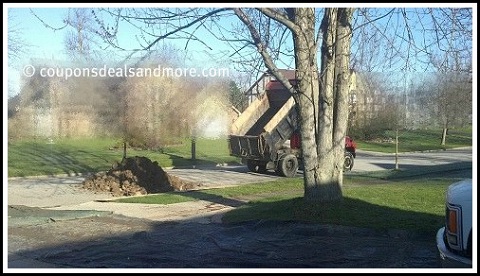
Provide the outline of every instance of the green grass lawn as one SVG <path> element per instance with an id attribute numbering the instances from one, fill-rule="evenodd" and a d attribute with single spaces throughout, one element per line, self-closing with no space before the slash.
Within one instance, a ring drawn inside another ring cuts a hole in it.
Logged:
<path id="1" fill-rule="evenodd" d="M 343 201 L 335 203 L 315 204 L 308 203 L 303 200 L 303 183 L 301 178 L 287 178 L 271 182 L 241 185 L 234 187 L 182 192 L 175 192 L 120 199 L 115 201 L 121 202 L 163 204 L 168 204 L 187 201 L 204 200 L 215 202 L 231 202 L 247 201 L 248 203 L 229 212 L 222 218 L 225 223 L 236 223 L 253 220 L 301 221 L 315 223 L 362 227 L 380 230 L 393 229 L 411 230 L 420 233 L 433 233 L 443 224 L 444 216 L 444 199 L 447 186 L 459 179 L 418 176 L 397 178 L 392 170 L 392 175 L 380 178 L 375 175 L 346 176 L 343 191 Z"/>
<path id="2" fill-rule="evenodd" d="M 123 154 L 121 139 L 107 138 L 86 138 L 70 139 L 55 139 L 52 143 L 45 139 L 12 141 L 8 143 L 8 177 L 39 175 L 72 174 L 101 171 L 110 169 L 113 163 L 121 161 Z M 220 163 L 240 163 L 240 159 L 229 155 L 227 137 L 218 139 L 196 139 L 196 161 L 191 160 L 191 140 L 187 139 L 175 146 L 170 146 L 158 151 L 146 150 L 127 149 L 127 156 L 144 156 L 159 163 L 161 167 L 176 167 L 196 165 L 214 165 Z M 399 146 L 400 152 L 438 149 L 442 149 L 439 138 L 442 130 L 418 130 L 416 131 L 400 131 Z M 468 146 L 472 146 L 472 128 L 463 130 L 451 130 L 447 139 L 447 148 Z M 364 150 L 395 153 L 395 144 L 360 141 L 357 140 L 358 148 Z M 393 132 L 387 132 L 388 136 L 395 137 Z"/>
<path id="3" fill-rule="evenodd" d="M 398 139 L 399 141 L 399 152 L 404 152 L 421 151 L 447 149 L 459 147 L 472 146 L 472 128 L 467 128 L 465 129 L 449 130 L 447 137 L 445 146 L 441 146 L 441 141 L 442 129 L 418 130 L 400 130 Z M 390 153 L 395 153 L 395 143 L 396 131 L 385 131 L 385 137 L 389 137 L 393 143 L 356 140 L 358 148 L 363 150 L 370 151 Z"/>
<path id="4" fill-rule="evenodd" d="M 8 144 L 8 177 L 39 175 L 72 174 L 101 171 L 110 169 L 113 163 L 122 159 L 123 151 L 120 140 L 109 138 L 83 138 L 81 139 L 58 139 L 51 142 L 43 139 L 15 141 Z M 179 145 L 167 147 L 160 151 L 127 149 L 127 156 L 145 156 L 153 161 L 157 161 L 161 167 L 170 167 L 213 164 L 222 163 L 238 163 L 239 159 L 228 155 L 227 139 L 196 139 L 196 161 L 191 160 L 191 140 L 185 140 Z"/>

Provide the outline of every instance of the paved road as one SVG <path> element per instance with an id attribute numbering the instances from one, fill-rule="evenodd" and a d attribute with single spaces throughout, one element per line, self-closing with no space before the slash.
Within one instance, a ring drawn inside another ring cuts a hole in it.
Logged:
<path id="1" fill-rule="evenodd" d="M 78 204 L 91 201 L 111 198 L 110 194 L 94 194 L 79 187 L 85 177 L 79 176 L 59 176 L 51 177 L 12 178 L 8 180 L 8 205 L 23 205 L 35 207 L 52 207 Z M 222 167 L 184 168 L 180 169 L 165 169 L 168 173 L 189 181 L 200 183 L 203 188 L 223 187 L 228 186 L 250 183 L 269 181 L 281 178 L 273 172 L 267 172 L 267 174 L 261 174 L 249 172 L 246 166 L 226 166 Z M 452 168 L 457 164 L 472 165 L 472 148 L 453 149 L 453 150 L 419 153 L 403 153 L 398 156 L 399 168 L 407 170 L 421 166 L 428 166 L 452 164 Z M 391 154 L 384 154 L 359 151 L 356 158 L 353 171 L 348 173 L 357 173 L 395 168 L 395 156 Z M 76 196 L 72 198 L 72 190 Z M 300 172 L 297 177 L 301 177 Z"/>
<path id="2" fill-rule="evenodd" d="M 443 151 L 416 152 L 406 153 L 400 153 L 397 158 L 398 160 L 399 169 L 404 169 L 406 170 L 423 166 L 428 166 L 452 164 L 465 163 L 472 163 L 472 150 L 471 146 L 466 148 L 451 149 Z M 395 169 L 395 154 L 385 154 L 373 152 L 368 152 L 359 150 L 356 157 L 353 172 L 362 172 L 389 169 Z"/>

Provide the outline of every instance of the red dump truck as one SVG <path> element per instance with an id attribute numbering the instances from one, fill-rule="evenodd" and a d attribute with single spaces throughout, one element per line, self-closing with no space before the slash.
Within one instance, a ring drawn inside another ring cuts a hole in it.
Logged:
<path id="1" fill-rule="evenodd" d="M 267 83 L 264 93 L 250 104 L 244 112 L 233 122 L 228 140 L 230 155 L 242 158 L 245 162 L 250 171 L 255 172 L 263 173 L 269 170 L 274 170 L 280 175 L 288 177 L 292 177 L 296 175 L 297 171 L 302 164 L 300 144 L 299 127 L 294 99 L 290 92 L 279 82 L 275 80 L 272 80 Z M 348 135 L 345 140 L 345 155 L 344 170 L 351 170 L 353 166 L 356 155 L 356 144 Z"/>

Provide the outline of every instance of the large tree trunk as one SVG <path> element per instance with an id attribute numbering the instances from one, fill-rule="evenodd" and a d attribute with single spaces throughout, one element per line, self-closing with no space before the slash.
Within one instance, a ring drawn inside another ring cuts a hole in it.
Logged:
<path id="1" fill-rule="evenodd" d="M 348 112 L 347 102 L 350 82 L 350 73 L 348 68 L 351 32 L 350 22 L 353 9 L 327 8 L 322 24 L 323 37 L 321 74 L 322 81 L 320 86 L 317 58 L 317 45 L 315 27 L 315 8 L 296 8 L 286 9 L 287 14 L 280 14 L 268 9 L 259 9 L 267 16 L 284 24 L 291 30 L 294 42 L 296 70 L 296 84 L 292 86 L 289 82 L 278 70 L 273 61 L 266 51 L 266 46 L 262 43 L 261 38 L 253 23 L 241 9 L 237 8 L 233 11 L 247 26 L 258 50 L 270 71 L 288 90 L 292 92 L 297 104 L 299 118 L 302 154 L 304 166 L 304 199 L 313 202 L 326 202 L 342 200 L 343 165 L 345 140 Z M 337 50 L 340 55 L 336 58 Z"/>
<path id="2" fill-rule="evenodd" d="M 318 177 L 322 187 L 321 191 L 322 195 L 320 201 L 333 201 L 342 199 L 341 183 L 339 183 L 334 171 L 336 160 L 333 137 L 334 126 L 335 98 L 335 66 L 337 22 L 337 8 L 328 8 L 325 12 L 321 27 L 323 32 L 323 41 L 321 51 L 322 56 L 321 71 L 321 83 L 319 107 L 319 122 L 318 127 L 319 131 L 319 142 L 317 146 L 319 154 L 319 167 L 320 173 Z"/>
<path id="3" fill-rule="evenodd" d="M 315 12 L 313 8 L 299 8 L 295 10 L 294 21 L 301 31 L 293 34 L 294 40 L 296 71 L 296 77 L 297 83 L 295 97 L 298 107 L 303 164 L 304 162 L 304 196 L 306 200 L 318 201 L 323 194 L 320 183 L 318 178 L 319 174 L 317 146 L 317 112 L 319 89 L 318 74 L 317 53 L 315 25 Z"/>
<path id="4" fill-rule="evenodd" d="M 326 67 L 331 70 L 322 71 L 322 93 L 320 93 L 318 78 L 318 72 L 311 70 L 316 73 L 307 76 L 301 73 L 311 68 L 308 66 L 312 64 L 318 69 L 316 58 L 317 46 L 311 52 L 301 56 L 304 45 L 315 44 L 315 31 L 301 27 L 303 31 L 311 31 L 307 34 L 301 33 L 295 36 L 295 44 L 297 76 L 299 95 L 297 100 L 301 119 L 300 122 L 304 168 L 304 199 L 308 201 L 317 202 L 323 202 L 339 200 L 342 196 L 341 192 L 336 185 L 332 185 L 331 178 L 326 173 L 325 169 L 334 164 L 334 156 L 332 150 L 332 129 L 334 65 L 333 54 L 335 50 L 327 45 L 333 45 L 335 38 L 334 34 L 336 30 L 335 26 L 336 20 L 336 9 L 327 9 L 323 23 L 324 39 L 322 49 L 322 68 Z M 306 24 L 311 27 L 315 25 L 310 22 L 297 22 L 297 24 Z M 323 96 L 325 91 L 329 96 L 328 100 Z M 330 57 L 325 56 L 325 50 L 329 51 Z M 304 20 L 308 16 L 301 16 Z M 313 57 L 313 60 L 309 60 L 308 57 Z M 325 34 L 329 32 L 330 36 Z M 315 87 L 315 91 L 311 90 Z M 317 118 L 314 117 L 318 114 Z"/>
<path id="5" fill-rule="evenodd" d="M 321 76 L 321 84 L 319 100 L 318 137 L 317 149 L 318 155 L 318 168 L 316 178 L 315 187 L 310 188 L 311 194 L 305 195 L 306 199 L 324 202 L 342 200 L 343 167 L 345 139 L 348 117 L 348 95 L 350 87 L 349 57 L 351 33 L 350 23 L 353 12 L 353 8 L 327 8 L 321 26 L 323 33 Z"/>

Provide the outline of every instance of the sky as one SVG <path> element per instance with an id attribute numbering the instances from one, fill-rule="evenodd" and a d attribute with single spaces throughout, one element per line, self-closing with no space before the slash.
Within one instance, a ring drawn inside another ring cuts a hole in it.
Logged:
<path id="1" fill-rule="evenodd" d="M 80 7 L 87 8 L 92 6 L 101 7 L 97 5 L 88 3 L 62 4 L 49 4 L 48 8 L 43 4 L 33 4 L 9 4 L 8 11 L 11 17 L 5 16 L 7 9 L 4 9 L 4 29 L 8 23 L 17 29 L 26 47 L 27 52 L 19 59 L 9 63 L 8 75 L 10 86 L 8 97 L 18 93 L 20 86 L 20 77 L 25 66 L 32 63 L 32 59 L 53 60 L 61 61 L 71 59 L 65 52 L 64 42 L 66 33 L 72 29 L 53 30 L 44 26 L 39 18 L 51 27 L 58 28 L 64 26 L 63 20 L 67 17 L 69 8 Z M 213 49 L 209 50 L 201 43 L 192 40 L 185 51 L 186 40 L 175 40 L 171 39 L 166 42 L 169 46 L 180 50 L 176 54 L 180 57 L 182 65 L 187 66 L 234 67 L 233 63 L 228 56 L 235 51 L 225 43 L 215 41 L 214 37 L 207 32 L 200 29 L 198 35 L 203 40 Z M 121 28 L 120 44 L 127 49 L 139 48 L 135 38 L 140 35 L 139 31 L 124 24 Z M 234 24 L 239 21 L 235 17 L 224 19 L 222 23 L 227 29 L 229 24 Z M 360 7 L 370 6 L 379 8 L 394 6 L 390 4 L 368 4 L 362 3 Z M 282 67 L 285 68 L 293 65 L 293 58 L 284 57 Z M 159 7 L 172 6 L 176 7 L 180 4 L 165 3 Z M 146 4 L 128 4 L 130 6 L 143 8 Z M 410 7 L 424 6 L 420 4 L 401 4 Z M 125 56 L 126 52 L 116 51 L 117 55 Z M 345 3 L 346 6 L 358 6 L 361 4 L 353 4 Z M 230 4 L 226 4 L 237 7 L 243 4 Z M 330 6 L 333 4 L 317 4 L 322 6 Z M 211 4 L 202 4 L 208 6 L 216 6 Z M 6 36 L 8 32 L 4 32 L 4 41 Z M 111 7 L 115 4 L 105 4 Z M 444 5 L 453 6 L 448 3 Z"/>
<path id="2" fill-rule="evenodd" d="M 37 60 L 45 60 L 66 61 L 71 60 L 65 49 L 65 37 L 73 28 L 67 28 L 59 29 L 64 26 L 63 20 L 69 15 L 69 8 L 74 6 L 73 5 L 60 8 L 40 8 L 33 4 L 25 7 L 10 7 L 8 11 L 11 19 L 6 22 L 14 27 L 24 43 L 26 51 L 20 58 L 9 62 L 9 72 L 8 76 L 11 86 L 9 90 L 9 97 L 19 92 L 20 86 L 20 77 L 25 66 L 33 63 Z M 211 44 L 213 49 L 209 50 L 201 44 L 194 41 L 190 41 L 188 46 L 185 50 L 186 40 L 170 39 L 165 41 L 166 47 L 172 47 L 177 50 L 177 57 L 184 66 L 197 67 L 228 67 L 228 62 L 225 57 L 225 52 L 232 52 L 232 49 L 224 44 L 218 43 Z M 139 31 L 125 24 L 121 26 L 121 32 L 122 36 L 119 37 L 119 44 L 126 49 L 137 49 L 140 47 L 135 37 L 141 34 Z M 117 50 L 113 60 L 122 60 L 132 51 L 121 51 Z M 213 39 L 210 34 L 203 32 L 199 35 L 207 41 L 212 41 Z M 110 67 L 112 62 L 107 62 Z M 4 21 L 8 17 L 4 15 Z"/>
<path id="3" fill-rule="evenodd" d="M 69 8 L 38 8 L 33 6 L 26 8 L 19 8 L 13 7 L 8 10 L 13 17 L 10 23 L 18 27 L 28 47 L 29 52 L 29 56 L 39 58 L 52 59 L 68 59 L 68 55 L 65 53 L 64 40 L 67 33 L 73 29 L 67 28 L 59 30 L 54 30 L 51 28 L 60 28 L 64 26 L 63 20 L 69 15 Z M 124 24 L 121 27 L 121 36 L 119 36 L 119 44 L 128 49 L 134 49 L 140 47 L 136 41 L 135 37 L 139 35 L 139 31 Z M 207 49 L 196 42 L 190 42 L 192 46 L 187 49 L 190 53 L 199 53 L 197 52 Z M 168 40 L 168 44 L 172 44 L 180 49 L 184 48 L 185 44 L 185 40 Z M 221 51 L 226 49 L 221 43 L 215 45 L 215 51 Z M 202 33 L 201 36 L 209 36 L 205 33 Z M 50 27 L 44 26 L 44 23 L 49 25 Z M 199 47 L 198 51 L 192 50 Z M 204 62 L 208 59 L 203 59 L 202 62 Z M 122 55 L 121 50 L 118 55 Z M 24 57 L 26 61 L 29 57 Z M 43 24 L 40 20 L 44 21 Z"/>
<path id="4" fill-rule="evenodd" d="M 59 53 L 63 52 L 63 31 L 55 31 L 45 28 L 39 20 L 34 16 L 29 8 L 11 8 L 10 15 L 13 16 L 13 20 L 9 22 L 17 28 L 22 35 L 29 50 L 29 56 L 33 57 L 49 59 L 52 58 L 58 58 Z M 62 26 L 63 15 L 66 10 L 54 8 L 48 9 L 43 8 L 41 9 L 35 9 L 35 13 L 46 21 L 46 22 L 58 27 Z M 25 55 L 23 61 L 28 61 L 29 57 Z"/>

